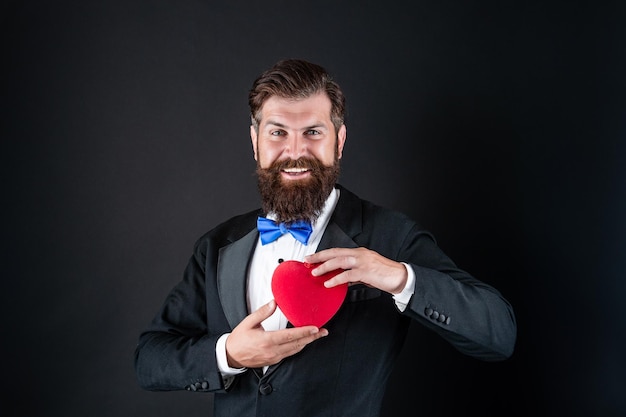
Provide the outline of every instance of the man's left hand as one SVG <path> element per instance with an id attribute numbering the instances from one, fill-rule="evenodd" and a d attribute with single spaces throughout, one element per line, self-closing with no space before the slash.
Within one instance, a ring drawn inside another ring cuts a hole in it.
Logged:
<path id="1" fill-rule="evenodd" d="M 305 263 L 321 264 L 310 272 L 316 277 L 337 269 L 343 269 L 343 272 L 328 280 L 323 284 L 328 288 L 345 283 L 362 283 L 392 294 L 399 294 L 404 288 L 408 278 L 406 268 L 402 263 L 391 260 L 367 248 L 331 248 L 305 257 Z"/>

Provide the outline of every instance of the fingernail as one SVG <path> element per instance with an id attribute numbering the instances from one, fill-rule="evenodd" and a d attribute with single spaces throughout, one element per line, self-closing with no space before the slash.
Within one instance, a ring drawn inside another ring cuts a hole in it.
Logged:
<path id="1" fill-rule="evenodd" d="M 324 337 L 328 335 L 329 334 L 327 329 L 321 329 L 320 332 L 321 336 Z"/>

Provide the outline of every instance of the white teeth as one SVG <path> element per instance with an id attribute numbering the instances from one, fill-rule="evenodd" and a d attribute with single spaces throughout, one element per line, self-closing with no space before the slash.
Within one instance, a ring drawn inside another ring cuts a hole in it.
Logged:
<path id="1" fill-rule="evenodd" d="M 300 173 L 305 172 L 308 170 L 305 168 L 286 168 L 288 169 L 283 170 L 288 173 Z"/>

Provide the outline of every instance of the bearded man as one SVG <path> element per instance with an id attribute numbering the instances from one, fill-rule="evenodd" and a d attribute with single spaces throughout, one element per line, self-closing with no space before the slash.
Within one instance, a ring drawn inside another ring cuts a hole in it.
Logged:
<path id="1" fill-rule="evenodd" d="M 412 319 L 440 335 L 462 353 L 486 361 L 504 360 L 512 355 L 516 338 L 516 324 L 512 306 L 497 290 L 457 267 L 437 246 L 432 235 L 407 216 L 361 199 L 337 183 L 346 136 L 344 94 L 322 66 L 300 60 L 283 60 L 257 77 L 248 96 L 252 122 L 250 132 L 257 170 L 262 209 L 231 218 L 205 234 L 197 242 L 181 282 L 172 290 L 149 327 L 141 334 L 135 356 L 135 368 L 140 385 L 147 390 L 185 390 L 214 393 L 214 416 L 343 416 L 378 416 L 389 376 Z M 347 294 L 336 314 L 321 328 L 313 325 L 293 326 L 275 302 L 271 282 L 274 270 L 285 260 L 307 262 L 314 277 L 341 271 L 323 283 L 328 288 L 347 285 Z"/>

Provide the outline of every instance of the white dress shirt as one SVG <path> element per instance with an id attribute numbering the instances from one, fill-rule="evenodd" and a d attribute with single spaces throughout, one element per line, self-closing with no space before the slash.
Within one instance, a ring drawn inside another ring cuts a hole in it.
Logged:
<path id="1" fill-rule="evenodd" d="M 263 245 L 259 237 L 250 266 L 247 287 L 247 295 L 248 311 L 253 312 L 270 301 L 274 298 L 271 289 L 271 281 L 274 270 L 282 260 L 292 260 L 303 261 L 305 256 L 315 253 L 333 211 L 339 198 L 339 189 L 334 189 L 330 194 L 319 217 L 312 225 L 312 231 L 307 245 L 302 244 L 290 234 L 286 233 L 273 242 Z M 224 382 L 228 387 L 234 375 L 244 372 L 247 368 L 232 368 L 228 366 L 225 345 L 229 332 L 219 337 L 216 347 L 216 354 L 218 367 L 224 378 Z M 409 266 L 405 264 L 408 274 L 407 284 L 402 292 L 394 296 L 397 307 L 402 312 L 405 308 L 414 290 L 414 272 Z M 263 328 L 267 331 L 286 329 L 288 321 L 278 306 L 273 315 L 262 322 Z M 267 217 L 274 220 L 275 216 L 270 213 Z"/>

